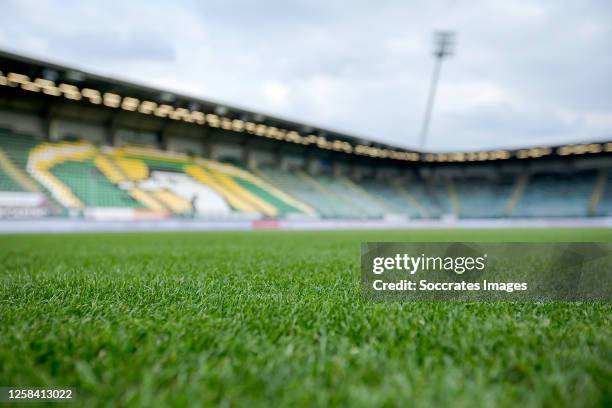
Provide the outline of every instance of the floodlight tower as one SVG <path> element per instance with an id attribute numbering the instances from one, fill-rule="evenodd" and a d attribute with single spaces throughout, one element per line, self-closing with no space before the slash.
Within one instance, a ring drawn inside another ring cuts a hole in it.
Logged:
<path id="1" fill-rule="evenodd" d="M 439 78 L 442 62 L 444 58 L 453 55 L 455 42 L 455 33 L 450 31 L 438 31 L 434 33 L 434 55 L 436 59 L 432 79 L 428 100 L 426 107 L 425 116 L 421 133 L 420 146 L 423 149 L 426 143 L 435 97 L 435 95 Z"/>

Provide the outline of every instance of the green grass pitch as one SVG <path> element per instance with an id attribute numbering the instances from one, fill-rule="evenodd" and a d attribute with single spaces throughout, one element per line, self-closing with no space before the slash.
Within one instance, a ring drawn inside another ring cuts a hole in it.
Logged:
<path id="1" fill-rule="evenodd" d="M 531 230 L 288 232 L 22 235 L 0 237 L 0 386 L 76 387 L 80 405 L 164 406 L 168 405 L 275 406 L 283 405 L 406 406 L 612 406 L 612 305 L 600 304 L 362 303 L 359 288 L 359 244 L 363 241 L 612 241 L 612 231 L 603 229 L 537 229 Z"/>

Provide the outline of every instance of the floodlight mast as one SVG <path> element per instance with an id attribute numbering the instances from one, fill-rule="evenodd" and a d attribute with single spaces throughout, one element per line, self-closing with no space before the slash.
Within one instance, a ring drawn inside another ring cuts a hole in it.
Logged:
<path id="1" fill-rule="evenodd" d="M 439 78 L 443 58 L 453 55 L 454 51 L 455 33 L 448 31 L 438 31 L 434 33 L 434 44 L 435 48 L 434 53 L 435 59 L 436 57 L 430 88 L 421 135 L 420 146 L 423 150 L 426 145 L 430 122 L 433 109 L 437 85 Z"/>

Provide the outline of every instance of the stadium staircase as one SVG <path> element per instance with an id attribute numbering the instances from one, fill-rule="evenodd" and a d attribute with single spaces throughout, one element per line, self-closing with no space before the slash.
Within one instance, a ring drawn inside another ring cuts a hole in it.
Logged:
<path id="1" fill-rule="evenodd" d="M 591 197 L 589 205 L 589 215 L 598 215 L 598 207 L 602 200 L 605 190 L 606 186 L 606 182 L 608 178 L 608 174 L 607 169 L 602 169 L 598 173 Z"/>
<path id="2" fill-rule="evenodd" d="M 451 204 L 454 216 L 459 216 L 461 211 L 461 207 L 460 200 L 454 185 L 452 179 L 447 180 L 447 189 Z"/>
<path id="3" fill-rule="evenodd" d="M 529 182 L 529 175 L 527 173 L 519 175 L 517 179 L 511 195 L 505 207 L 504 214 L 507 216 L 511 216 L 514 210 L 524 193 L 527 186 Z"/>
<path id="4" fill-rule="evenodd" d="M 601 196 L 599 200 L 595 209 L 597 215 L 612 215 L 612 178 L 608 177 L 607 171 L 606 173 L 605 182 L 601 188 Z"/>

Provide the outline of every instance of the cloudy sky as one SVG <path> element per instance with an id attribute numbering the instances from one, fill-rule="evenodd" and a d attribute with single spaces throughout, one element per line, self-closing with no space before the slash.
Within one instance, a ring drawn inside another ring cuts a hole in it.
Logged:
<path id="1" fill-rule="evenodd" d="M 439 28 L 457 31 L 457 54 L 444 62 L 427 149 L 438 150 L 459 150 L 612 139 L 612 3 L 608 0 L 545 1 L 507 0 L 392 1 L 330 0 L 281 1 L 274 0 L 76 1 L 4 0 L 0 17 L 0 48 L 74 66 L 99 73 L 219 101 L 406 147 L 417 147 L 433 63 L 431 33 Z"/>

